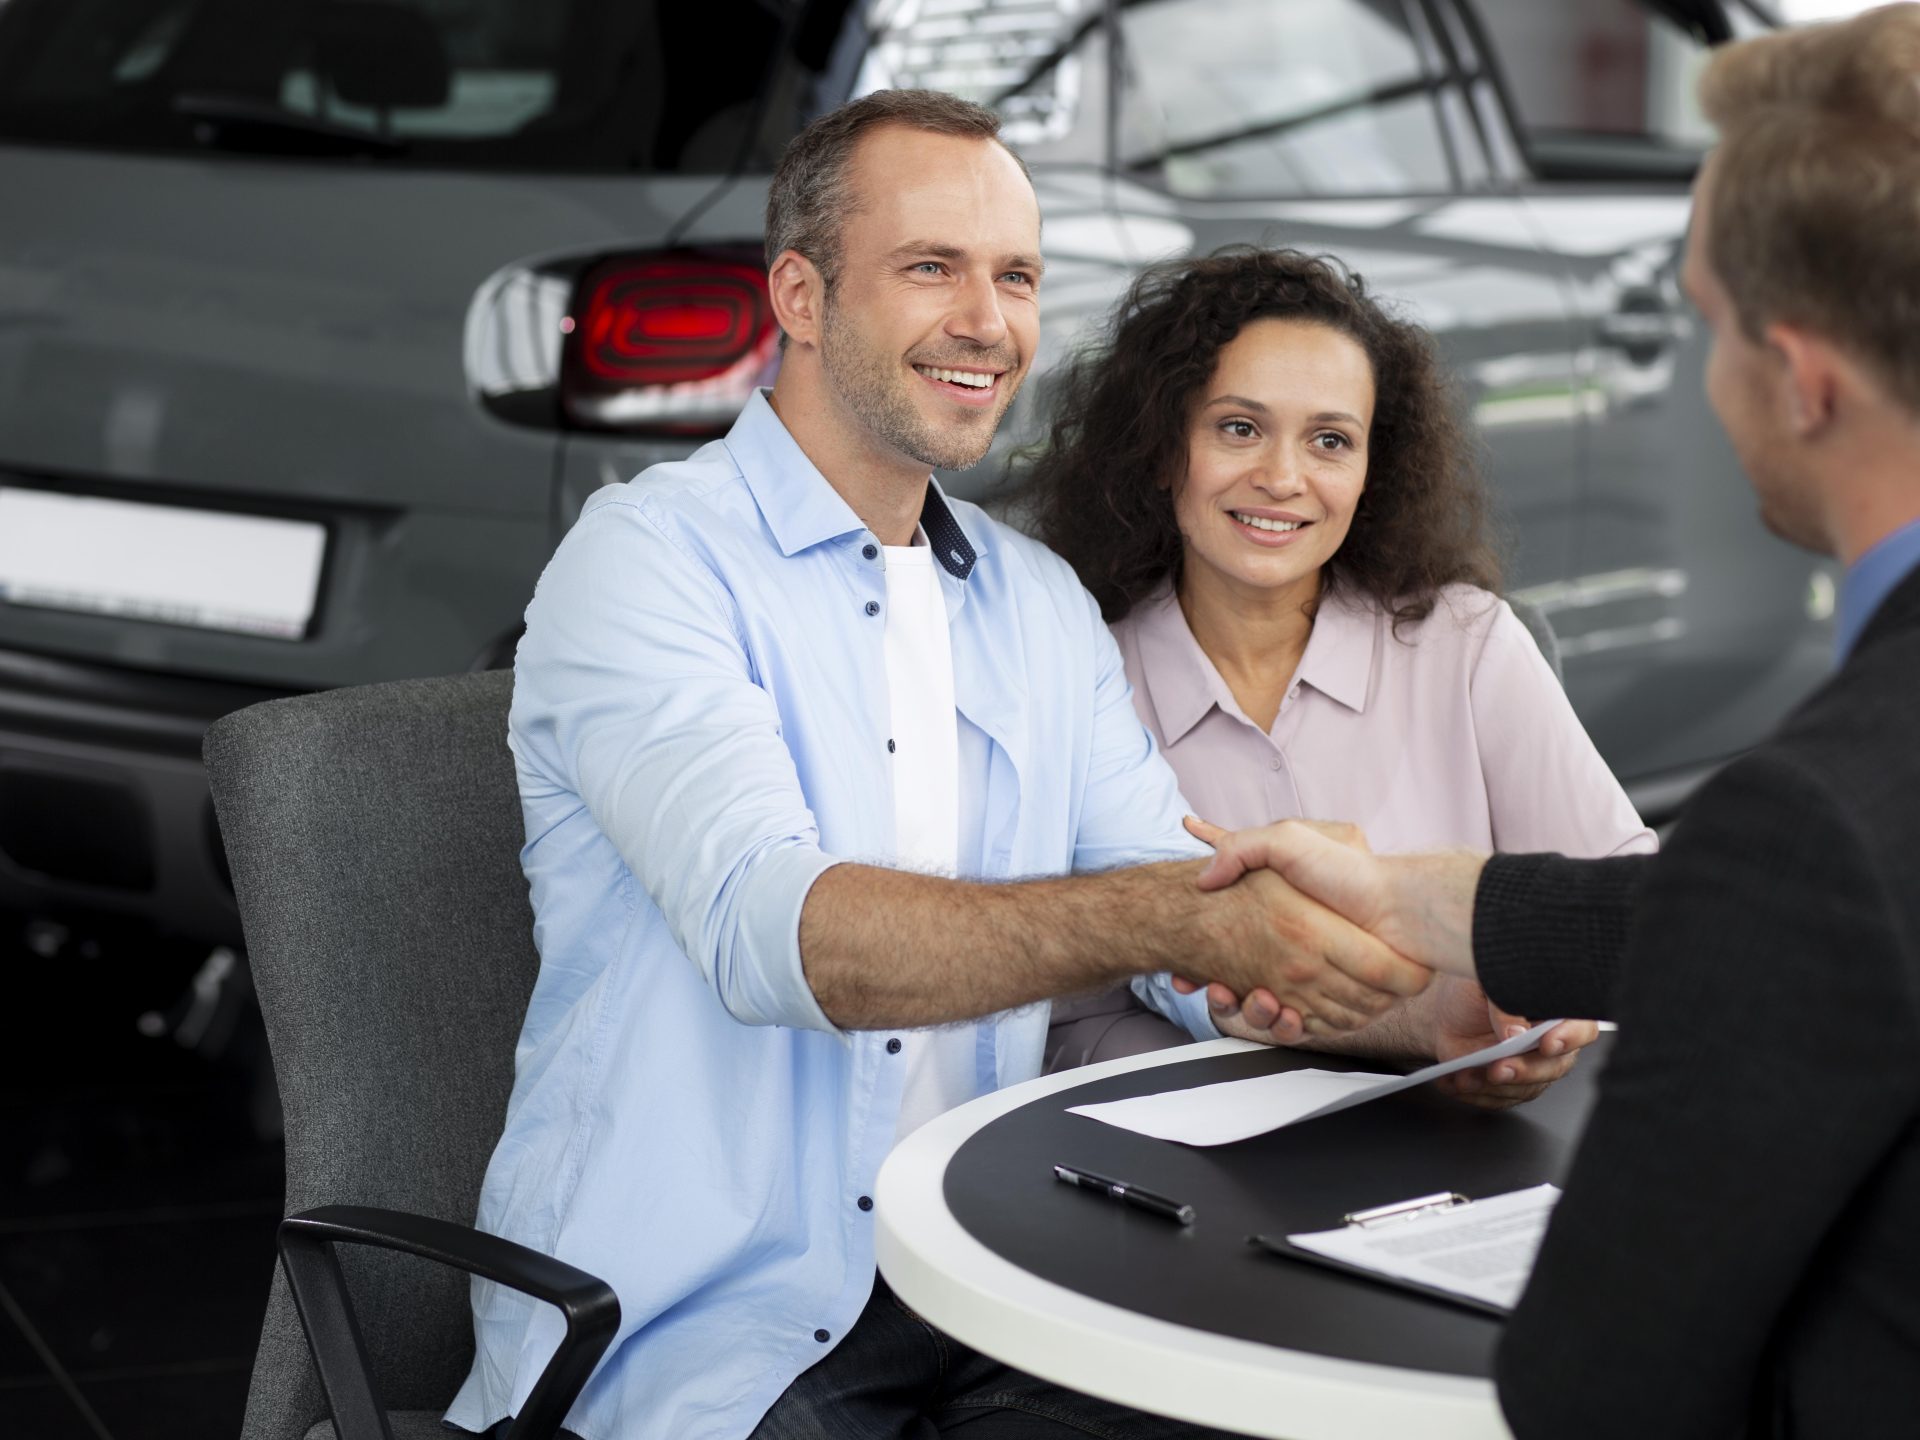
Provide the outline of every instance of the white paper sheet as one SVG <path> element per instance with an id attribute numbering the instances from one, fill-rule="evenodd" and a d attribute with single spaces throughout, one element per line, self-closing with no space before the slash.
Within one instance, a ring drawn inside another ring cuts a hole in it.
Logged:
<path id="1" fill-rule="evenodd" d="M 1545 1184 L 1446 1210 L 1424 1211 L 1405 1219 L 1391 1218 L 1371 1224 L 1287 1236 L 1292 1245 L 1352 1265 L 1511 1309 L 1523 1291 L 1560 1191 L 1555 1185 Z"/>
<path id="2" fill-rule="evenodd" d="M 1070 1112 L 1138 1133 L 1196 1146 L 1211 1146 L 1235 1142 L 1416 1086 L 1452 1072 L 1485 1065 L 1534 1049 L 1544 1034 L 1560 1020 L 1544 1021 L 1516 1037 L 1448 1062 L 1438 1063 L 1408 1075 L 1306 1069 L 1070 1108 Z"/>

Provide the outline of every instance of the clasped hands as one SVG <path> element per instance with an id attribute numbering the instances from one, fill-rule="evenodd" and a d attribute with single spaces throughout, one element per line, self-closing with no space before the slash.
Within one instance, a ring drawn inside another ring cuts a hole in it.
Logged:
<path id="1" fill-rule="evenodd" d="M 1223 1033 L 1272 1043 L 1449 1060 L 1524 1031 L 1530 1022 L 1494 1007 L 1475 980 L 1471 940 L 1473 898 L 1485 857 L 1462 853 L 1385 857 L 1373 856 L 1361 831 L 1350 825 L 1295 820 L 1234 833 L 1190 816 L 1186 828 L 1217 852 L 1197 881 L 1204 892 L 1243 884 L 1269 931 L 1250 936 L 1231 972 L 1204 977 L 1212 1018 Z M 1567 1072 L 1598 1030 L 1591 1021 L 1570 1020 L 1549 1031 L 1536 1051 L 1444 1077 L 1436 1087 L 1470 1104 L 1496 1109 L 1529 1100 Z M 1202 977 L 1174 978 L 1185 993 L 1201 988 Z"/>

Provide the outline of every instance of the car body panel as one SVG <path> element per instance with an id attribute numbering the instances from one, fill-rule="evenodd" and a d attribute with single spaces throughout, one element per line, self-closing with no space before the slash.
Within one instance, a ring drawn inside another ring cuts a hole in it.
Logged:
<path id="1" fill-rule="evenodd" d="M 555 434 L 507 425 L 473 404 L 457 344 L 475 292 L 504 255 L 584 246 L 613 251 L 655 244 L 724 182 L 714 177 L 542 177 L 371 171 L 363 167 L 104 154 L 0 145 L 0 192 L 32 197 L 0 232 L 0 483 L 325 521 L 331 533 L 322 593 L 309 637 L 293 642 L 0 604 L 0 646 L 159 670 L 295 687 L 355 683 L 461 669 L 517 620 L 554 539 Z M 760 218 L 720 203 L 702 223 L 754 235 Z"/>
<path id="2" fill-rule="evenodd" d="M 1574 553 L 1564 578 L 1533 593 L 1561 638 L 1569 694 L 1603 754 L 1625 757 L 1624 773 L 1637 779 L 1710 764 L 1748 749 L 1773 727 L 1784 708 L 1819 684 L 1832 669 L 1831 605 L 1837 566 L 1766 534 L 1737 458 L 1704 393 L 1707 334 L 1677 286 L 1691 206 L 1683 189 L 1615 194 L 1603 208 L 1569 187 L 1533 187 L 1521 198 L 1536 229 L 1566 268 L 1579 334 L 1581 465 Z"/>

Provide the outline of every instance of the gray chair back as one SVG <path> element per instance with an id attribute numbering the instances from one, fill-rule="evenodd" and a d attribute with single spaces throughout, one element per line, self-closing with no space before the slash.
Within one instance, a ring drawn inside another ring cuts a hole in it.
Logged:
<path id="1" fill-rule="evenodd" d="M 222 719 L 207 733 L 205 757 L 285 1112 L 287 1213 L 325 1204 L 374 1204 L 470 1225 L 511 1087 L 514 1046 L 538 967 L 526 884 L 517 859 L 524 832 L 506 734 L 510 671 L 344 689 L 254 706 Z M 341 1254 L 383 1402 L 393 1410 L 439 1411 L 451 1400 L 472 1359 L 472 1332 L 465 1275 L 398 1254 L 354 1248 Z M 244 1440 L 297 1440 L 328 1413 L 283 1276 L 277 1266 L 245 1415 Z"/>

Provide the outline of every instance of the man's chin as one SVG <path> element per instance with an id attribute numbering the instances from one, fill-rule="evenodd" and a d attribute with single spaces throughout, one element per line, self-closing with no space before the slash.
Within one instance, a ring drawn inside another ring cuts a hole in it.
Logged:
<path id="1" fill-rule="evenodd" d="M 1770 503 L 1763 499 L 1758 510 L 1758 516 L 1764 528 L 1776 537 L 1790 544 L 1814 554 L 1831 557 L 1836 553 L 1831 540 L 1811 517 Z"/>
<path id="2" fill-rule="evenodd" d="M 962 425 L 944 425 L 937 428 L 930 427 L 921 453 L 915 458 L 934 469 L 957 471 L 969 470 L 987 457 L 1002 414 L 983 414 Z"/>

